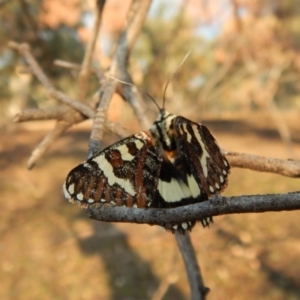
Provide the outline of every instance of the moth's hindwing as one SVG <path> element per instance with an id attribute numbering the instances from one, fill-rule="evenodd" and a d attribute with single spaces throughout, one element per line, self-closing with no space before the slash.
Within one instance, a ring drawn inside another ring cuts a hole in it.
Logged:
<path id="1" fill-rule="evenodd" d="M 109 203 L 113 205 L 135 207 L 146 207 L 151 205 L 151 202 L 154 197 L 162 161 L 158 154 L 158 150 L 153 146 L 150 134 L 144 131 L 124 139 L 103 150 L 97 155 L 89 159 L 72 170 L 67 177 L 64 187 L 64 191 L 65 195 L 71 202 L 75 201 L 83 205 L 96 202 Z"/>
<path id="2" fill-rule="evenodd" d="M 193 122 L 182 117 L 176 117 L 174 120 L 174 126 L 177 136 L 177 143 L 180 153 L 183 155 L 185 162 L 189 167 L 194 180 L 197 182 L 200 191 L 210 197 L 211 196 L 222 191 L 227 186 L 227 179 L 230 168 L 228 161 L 222 152 L 215 139 L 207 128 L 203 125 Z"/>

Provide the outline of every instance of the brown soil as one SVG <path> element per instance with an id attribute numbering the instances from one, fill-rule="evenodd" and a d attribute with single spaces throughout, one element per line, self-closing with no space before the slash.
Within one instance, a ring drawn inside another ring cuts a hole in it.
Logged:
<path id="1" fill-rule="evenodd" d="M 26 164 L 31 152 L 49 129 L 50 123 L 31 123 L 27 125 L 11 125 L 1 131 L 0 182 L 1 193 L 0 228 L 1 237 L 0 248 L 0 299 L 84 299 L 88 300 L 99 299 L 159 299 L 159 293 L 166 291 L 163 299 L 189 299 L 189 288 L 182 260 L 173 235 L 156 226 L 128 224 L 114 224 L 91 221 L 78 206 L 69 204 L 62 195 L 62 184 L 69 170 L 85 159 L 89 134 L 88 125 L 77 126 L 61 137 L 32 171 L 26 170 Z M 234 215 L 215 217 L 215 223 L 208 229 L 203 229 L 198 223 L 191 235 L 206 285 L 211 289 L 208 299 L 273 299 L 300 299 L 300 238 L 299 211 L 273 213 Z M 292 151 L 288 152 L 272 123 L 267 117 L 252 116 L 247 119 L 205 122 L 225 149 L 282 158 L 300 158 L 300 126 L 297 117 L 287 118 L 293 135 Z M 232 195 L 266 193 L 280 193 L 299 190 L 299 180 L 245 170 L 233 169 L 230 176 L 229 186 L 225 194 Z M 106 142 L 112 142 L 112 136 L 106 135 Z"/>

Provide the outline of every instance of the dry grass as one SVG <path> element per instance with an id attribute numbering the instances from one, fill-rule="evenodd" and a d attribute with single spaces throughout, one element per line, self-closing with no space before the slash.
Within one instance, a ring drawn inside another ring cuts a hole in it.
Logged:
<path id="1" fill-rule="evenodd" d="M 12 126 L 1 133 L 0 180 L 1 197 L 0 222 L 1 241 L 0 246 L 0 299 L 87 299 L 151 299 L 154 293 L 167 287 L 167 291 L 163 299 L 189 299 L 189 289 L 183 265 L 173 235 L 155 226 L 127 224 L 108 224 L 89 220 L 80 208 L 65 201 L 62 194 L 61 186 L 68 171 L 77 164 L 84 160 L 89 132 L 82 127 L 75 128 L 56 143 L 44 159 L 33 171 L 26 171 L 26 162 L 32 149 L 47 130 L 40 123 L 30 129 L 23 125 Z M 299 211 L 289 212 L 236 215 L 217 217 L 210 229 L 204 229 L 198 224 L 191 234 L 206 283 L 211 289 L 208 299 L 273 299 L 300 299 L 300 238 Z M 207 122 L 223 147 L 229 150 L 242 151 L 263 155 L 287 157 L 286 150 L 268 120 L 259 119 L 259 123 L 255 121 Z M 299 180 L 273 175 L 233 169 L 226 195 L 265 193 L 275 193 L 299 190 Z M 300 130 L 292 132 L 295 140 L 293 144 L 294 156 L 300 158 Z M 112 140 L 107 136 L 107 142 Z"/>

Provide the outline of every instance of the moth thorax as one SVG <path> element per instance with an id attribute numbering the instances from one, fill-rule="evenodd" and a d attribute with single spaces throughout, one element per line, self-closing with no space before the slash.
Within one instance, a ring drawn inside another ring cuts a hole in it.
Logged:
<path id="1" fill-rule="evenodd" d="M 173 119 L 176 118 L 176 115 L 170 114 L 162 109 L 157 119 L 154 123 L 150 129 L 150 131 L 152 135 L 156 145 L 160 146 L 163 150 L 168 151 L 172 151 L 176 150 L 177 146 L 176 143 L 175 132 L 173 123 Z"/>

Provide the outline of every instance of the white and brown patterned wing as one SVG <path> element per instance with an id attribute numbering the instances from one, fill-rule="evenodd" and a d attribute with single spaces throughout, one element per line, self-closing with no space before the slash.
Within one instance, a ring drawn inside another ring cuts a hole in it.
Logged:
<path id="1" fill-rule="evenodd" d="M 177 135 L 177 140 L 178 150 L 184 158 L 186 163 L 190 168 L 193 178 L 197 182 L 200 191 L 210 197 L 211 196 L 222 191 L 227 186 L 227 179 L 230 168 L 228 161 L 222 152 L 215 139 L 207 128 L 203 125 L 193 122 L 182 117 L 177 117 L 173 120 L 174 124 L 174 129 Z"/>
<path id="2" fill-rule="evenodd" d="M 77 202 L 84 206 L 95 202 L 108 203 L 119 206 L 125 205 L 131 207 L 149 207 L 154 196 L 158 181 L 162 160 L 158 154 L 158 150 L 153 146 L 150 135 L 146 132 L 142 132 L 126 138 L 116 143 L 105 149 L 95 156 L 71 170 L 63 187 L 65 196 L 71 202 Z"/>

